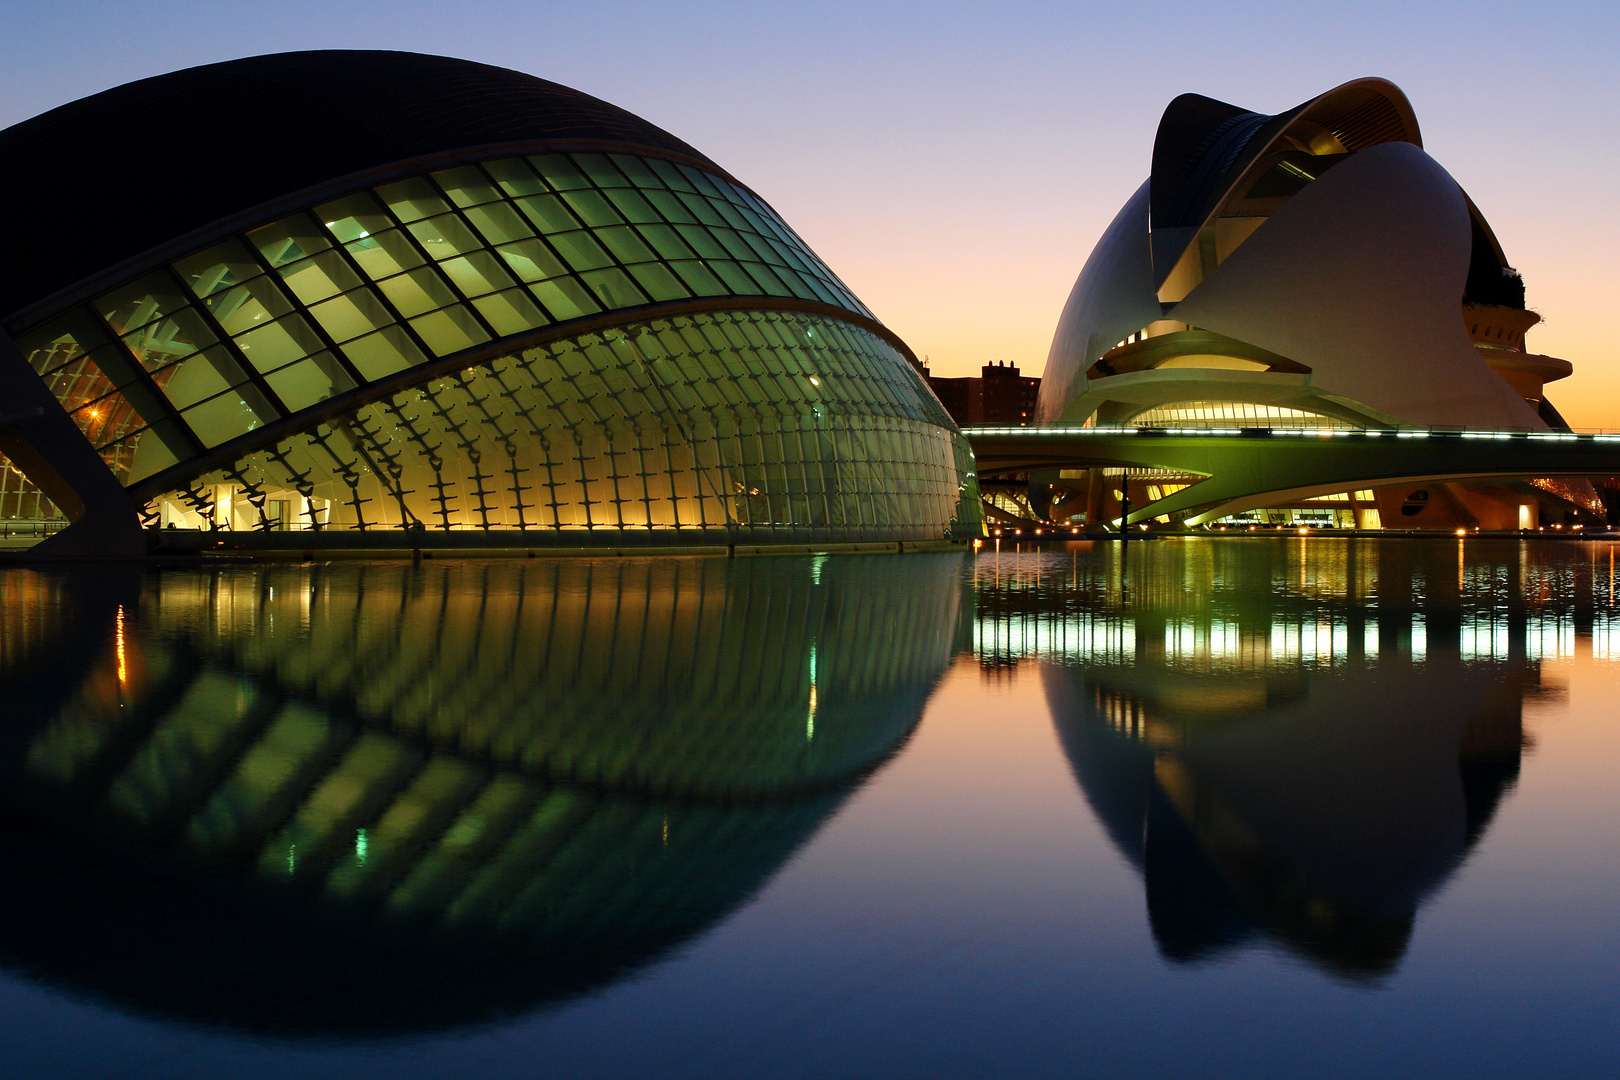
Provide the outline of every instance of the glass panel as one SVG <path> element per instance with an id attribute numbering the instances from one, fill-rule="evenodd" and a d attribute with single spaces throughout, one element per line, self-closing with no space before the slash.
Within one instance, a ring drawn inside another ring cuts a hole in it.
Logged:
<path id="1" fill-rule="evenodd" d="M 519 279 L 526 281 L 534 281 L 566 274 L 567 268 L 548 246 L 538 240 L 527 240 L 500 247 L 499 252 L 506 264 Z M 445 264 L 447 271 L 450 264 Z"/>
<path id="2" fill-rule="evenodd" d="M 506 243 L 533 236 L 534 231 L 509 204 L 502 202 L 467 210 L 467 217 L 489 244 L 494 245 Z"/>
<path id="3" fill-rule="evenodd" d="M 249 233 L 248 238 L 260 251 L 273 267 L 280 267 L 332 247 L 331 241 L 306 214 L 297 214 Z"/>
<path id="4" fill-rule="evenodd" d="M 564 277 L 529 286 L 530 290 L 556 320 L 561 321 L 595 313 L 601 310 L 600 306 L 585 288 L 574 278 Z"/>
<path id="5" fill-rule="evenodd" d="M 675 223 L 696 223 L 697 219 L 675 193 L 659 190 L 650 190 L 642 193 L 665 220 Z"/>
<path id="6" fill-rule="evenodd" d="M 291 362 L 319 351 L 322 347 L 319 337 L 303 318 L 296 314 L 284 317 L 271 324 L 256 328 L 234 339 L 237 346 L 256 369 L 261 372 L 272 371 Z"/>
<path id="7" fill-rule="evenodd" d="M 592 190 L 567 191 L 563 197 L 575 214 L 591 227 L 598 227 L 621 224 L 624 220 L 600 192 Z"/>
<path id="8" fill-rule="evenodd" d="M 623 271 L 614 268 L 594 271 L 581 275 L 587 284 L 609 310 L 637 305 L 647 302 L 645 298 Z"/>
<path id="9" fill-rule="evenodd" d="M 385 278 L 422 264 L 424 260 L 418 251 L 399 230 L 390 229 L 345 245 L 346 249 L 367 276 L 373 280 Z"/>
<path id="10" fill-rule="evenodd" d="M 571 230 L 579 227 L 579 222 L 556 195 L 539 195 L 517 199 L 517 205 L 542 233 L 548 234 Z"/>
<path id="11" fill-rule="evenodd" d="M 657 159 L 647 159 L 647 164 L 667 186 L 674 190 L 688 192 L 695 190 L 677 166 L 672 163 Z"/>
<path id="12" fill-rule="evenodd" d="M 260 420 L 240 392 L 229 391 L 184 412 L 182 416 L 199 440 L 209 447 L 217 446 L 260 426 Z"/>
<path id="13" fill-rule="evenodd" d="M 502 159 L 483 163 L 484 168 L 507 194 L 514 197 L 543 193 L 547 188 L 536 176 L 528 164 L 520 159 Z"/>
<path id="14" fill-rule="evenodd" d="M 736 263 L 722 259 L 709 260 L 706 264 L 726 285 L 734 295 L 758 295 L 761 287 Z"/>
<path id="15" fill-rule="evenodd" d="M 277 318 L 293 310 L 293 306 L 271 279 L 263 276 L 207 298 L 203 303 L 228 334 L 235 335 L 246 331 L 263 322 Z"/>
<path id="16" fill-rule="evenodd" d="M 499 200 L 502 195 L 476 166 L 468 165 L 436 172 L 432 175 L 457 207 L 465 208 Z"/>
<path id="17" fill-rule="evenodd" d="M 791 296 L 792 292 L 770 268 L 757 263 L 745 264 L 745 269 L 760 283 L 760 287 L 766 294 L 774 296 Z"/>
<path id="18" fill-rule="evenodd" d="M 215 343 L 216 339 L 196 311 L 188 308 L 176 312 L 172 318 L 165 318 L 124 336 L 124 342 L 148 371 L 157 369 Z"/>
<path id="19" fill-rule="evenodd" d="M 590 187 L 589 182 L 567 157 L 560 155 L 529 156 L 529 161 L 540 175 L 554 190 L 570 190 Z"/>
<path id="20" fill-rule="evenodd" d="M 512 276 L 507 273 L 502 261 L 492 253 L 480 250 L 463 257 L 448 260 L 439 264 L 439 268 L 464 295 L 471 297 L 509 287 L 513 284 Z M 511 248 L 517 248 L 527 244 L 540 245 L 538 241 L 525 241 L 502 250 L 503 255 Z M 545 257 L 562 271 L 560 263 L 547 252 Z M 512 259 L 508 256 L 507 263 L 516 266 Z"/>
<path id="21" fill-rule="evenodd" d="M 575 271 L 588 270 L 612 265 L 612 259 L 593 238 L 588 232 L 579 231 L 559 234 L 547 238 L 552 245 Z"/>
<path id="22" fill-rule="evenodd" d="M 144 422 L 123 395 L 115 392 L 74 412 L 72 418 L 94 447 L 99 448 L 124 437 L 135 427 L 144 427 Z"/>
<path id="23" fill-rule="evenodd" d="M 444 356 L 489 340 L 489 335 L 467 309 L 458 305 L 410 320 L 411 325 L 422 339 L 430 351 L 439 356 Z"/>
<path id="24" fill-rule="evenodd" d="M 627 186 L 628 182 L 604 155 L 575 153 L 570 156 L 584 173 L 599 187 L 607 188 Z"/>
<path id="25" fill-rule="evenodd" d="M 729 290 L 704 263 L 693 261 L 681 261 L 670 264 L 673 270 L 679 274 L 689 288 L 698 296 L 718 296 L 727 295 Z"/>
<path id="26" fill-rule="evenodd" d="M 626 175 L 634 186 L 640 188 L 660 188 L 662 184 L 643 159 L 625 155 L 609 155 L 609 159 Z"/>
<path id="27" fill-rule="evenodd" d="M 59 320 L 51 324 L 17 339 L 16 345 L 36 371 L 42 375 L 84 355 L 87 350 L 95 345 L 96 341 L 85 340 L 85 335 L 66 325 L 67 320 Z M 97 340 L 105 340 L 105 335 L 98 335 Z"/>
<path id="28" fill-rule="evenodd" d="M 381 331 L 344 344 L 341 350 L 359 372 L 370 381 L 421 364 L 426 359 L 401 326 L 394 325 L 385 328 Z"/>
<path id="29" fill-rule="evenodd" d="M 214 348 L 175 365 L 156 376 L 155 380 L 169 401 L 178 409 L 183 409 L 211 397 L 244 381 L 246 377 L 234 359 L 223 348 Z"/>
<path id="30" fill-rule="evenodd" d="M 678 234 L 704 259 L 725 259 L 730 257 L 727 251 L 713 236 L 707 229 L 696 225 L 682 225 L 677 227 Z"/>
<path id="31" fill-rule="evenodd" d="M 391 228 L 393 224 L 378 202 L 369 193 L 358 193 L 315 207 L 315 214 L 330 232 L 341 242 L 347 243 Z"/>
<path id="32" fill-rule="evenodd" d="M 132 484 L 178 463 L 178 458 L 159 432 L 167 433 L 178 443 L 184 438 L 166 422 L 125 441 L 133 446 L 132 462 L 127 476 L 122 481 L 127 484 Z"/>
<path id="33" fill-rule="evenodd" d="M 392 323 L 393 319 L 376 296 L 369 289 L 361 288 L 311 307 L 309 311 L 333 339 L 340 342 L 368 333 Z"/>
<path id="34" fill-rule="evenodd" d="M 59 366 L 45 377 L 46 384 L 63 408 L 71 412 L 87 402 L 99 399 L 115 389 L 114 384 L 88 356 Z"/>
<path id="35" fill-rule="evenodd" d="M 457 297 L 433 268 L 424 266 L 407 273 L 380 282 L 377 287 L 401 314 L 408 317 L 439 308 L 456 301 Z"/>
<path id="36" fill-rule="evenodd" d="M 448 211 L 451 207 L 436 188 L 424 178 L 417 177 L 378 187 L 376 193 L 396 216 L 403 222 L 410 222 Z"/>
<path id="37" fill-rule="evenodd" d="M 174 263 L 173 267 L 190 290 L 200 299 L 260 275 L 264 271 L 240 241 L 232 240 Z"/>
<path id="38" fill-rule="evenodd" d="M 456 214 L 446 214 L 429 220 L 415 223 L 408 227 L 411 233 L 434 260 L 441 260 L 483 248 L 482 244 Z"/>
<path id="39" fill-rule="evenodd" d="M 639 230 L 641 234 L 656 250 L 659 256 L 666 260 L 692 259 L 695 254 L 672 227 L 665 225 L 642 225 Z"/>
<path id="40" fill-rule="evenodd" d="M 682 283 L 665 266 L 655 263 L 649 263 L 629 267 L 630 272 L 637 282 L 654 301 L 668 301 L 687 298 L 691 295 Z"/>
<path id="41" fill-rule="evenodd" d="M 95 306 L 117 334 L 123 334 L 152 322 L 185 307 L 188 301 L 166 273 L 158 273 L 102 296 L 95 301 Z"/>
<path id="42" fill-rule="evenodd" d="M 498 334 L 504 337 L 520 333 L 546 324 L 549 320 L 522 289 L 512 289 L 473 301 L 474 305 Z"/>
<path id="43" fill-rule="evenodd" d="M 280 268 L 279 272 L 285 284 L 303 304 L 311 304 L 349 290 L 360 284 L 360 279 L 346 261 L 335 251 L 328 250 L 303 261 Z"/>
<path id="44" fill-rule="evenodd" d="M 268 376 L 266 380 L 288 408 L 294 410 L 303 409 L 354 388 L 355 382 L 331 353 L 322 353 L 316 356 L 285 368 Z"/>
<path id="45" fill-rule="evenodd" d="M 596 230 L 594 235 L 607 246 L 612 253 L 621 263 L 628 264 L 653 261 L 657 258 L 637 234 L 626 225 Z"/>
<path id="46" fill-rule="evenodd" d="M 701 194 L 723 197 L 714 180 L 701 171 L 686 165 L 676 166 L 692 185 L 692 189 Z"/>

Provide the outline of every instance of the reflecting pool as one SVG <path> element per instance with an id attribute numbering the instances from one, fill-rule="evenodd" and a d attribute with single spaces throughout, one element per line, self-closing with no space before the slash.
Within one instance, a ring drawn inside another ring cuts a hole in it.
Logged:
<path id="1" fill-rule="evenodd" d="M 121 567 L 0 570 L 0 1055 L 7 1076 L 651 1076 L 716 1077 L 1609 1075 L 1620 1052 L 1620 624 L 1613 544 L 1266 537 L 1110 543 L 962 554 Z"/>

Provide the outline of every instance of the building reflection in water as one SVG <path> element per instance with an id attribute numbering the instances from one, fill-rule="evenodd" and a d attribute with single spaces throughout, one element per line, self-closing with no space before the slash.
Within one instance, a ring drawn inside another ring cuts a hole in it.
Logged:
<path id="1" fill-rule="evenodd" d="M 291 1035 L 388 1035 L 489 1021 L 602 987 L 690 939 L 743 903 L 909 735 L 959 641 L 960 557 L 693 559 L 251 568 L 58 577 L 17 570 L 0 576 L 0 655 L 11 714 L 0 748 L 6 806 L 0 842 L 13 885 L 0 892 L 0 959 L 70 991 L 191 1022 Z"/>
<path id="2" fill-rule="evenodd" d="M 1421 905 L 1439 891 L 1479 840 L 1518 773 L 1528 741 L 1521 716 L 1525 700 L 1561 693 L 1542 681 L 1543 659 L 1591 653 L 1613 657 L 1619 644 L 1611 546 L 1268 539 L 1133 545 L 1122 557 L 1116 545 L 1075 545 L 1063 554 L 1002 553 L 979 561 L 975 645 L 987 673 L 1038 660 L 1060 739 L 1085 797 L 1113 842 L 1143 877 L 1151 932 L 1165 957 L 1188 964 L 1219 956 L 1249 941 L 1270 941 L 1344 979 L 1374 982 L 1399 966 Z"/>

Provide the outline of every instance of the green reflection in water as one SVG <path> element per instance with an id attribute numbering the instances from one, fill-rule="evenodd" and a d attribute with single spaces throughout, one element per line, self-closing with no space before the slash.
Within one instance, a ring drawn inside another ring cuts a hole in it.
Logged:
<path id="1" fill-rule="evenodd" d="M 204 569 L 58 577 L 17 570 L 0 576 L 5 691 L 14 713 L 0 755 L 5 774 L 4 858 L 34 870 L 0 898 L 1 956 L 62 986 L 190 1021 L 292 1034 L 391 1034 L 490 1020 L 587 991 L 629 973 L 698 933 L 745 901 L 907 737 L 959 641 L 960 556 L 736 560 L 689 559 Z"/>
<path id="2" fill-rule="evenodd" d="M 987 674 L 1037 661 L 1063 747 L 1086 799 L 1114 843 L 1143 876 L 1151 928 L 1162 954 L 1179 964 L 1209 961 L 1249 942 L 1270 942 L 1350 982 L 1376 983 L 1397 967 L 1409 944 L 1419 908 L 1441 889 L 1476 845 L 1516 778 L 1527 746 L 1522 704 L 1561 693 L 1543 681 L 1543 661 L 1588 652 L 1614 656 L 1620 643 L 1611 545 L 1266 539 L 1162 542 L 1130 546 L 1074 544 L 1060 552 L 990 554 L 977 562 L 976 651 Z"/>

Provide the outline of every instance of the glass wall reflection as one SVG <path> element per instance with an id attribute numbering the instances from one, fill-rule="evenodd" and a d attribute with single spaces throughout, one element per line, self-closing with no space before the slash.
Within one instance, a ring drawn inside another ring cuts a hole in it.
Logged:
<path id="1" fill-rule="evenodd" d="M 1611 654 L 1620 622 L 1614 609 L 1613 548 L 1605 545 L 1264 539 L 1073 546 L 1061 553 L 1002 552 L 978 560 L 975 646 L 987 674 L 1038 663 L 1063 748 L 1086 800 L 1114 844 L 1143 877 L 1150 928 L 1162 954 L 1176 963 L 1204 962 L 1251 943 L 1270 943 L 1347 980 L 1375 982 L 1400 965 L 1421 907 L 1443 888 L 1487 829 L 1532 744 L 1523 723 L 1525 702 L 1562 693 L 1542 672 L 1550 658 Z"/>
<path id="2" fill-rule="evenodd" d="M 959 556 L 623 560 L 165 570 L 145 575 L 0 574 L 6 725 L 0 855 L 17 871 L 0 895 L 0 959 L 68 991 L 191 1022 L 290 1035 L 383 1035 L 489 1021 L 606 986 L 703 931 L 752 896 L 858 785 L 905 741 L 962 637 Z"/>

